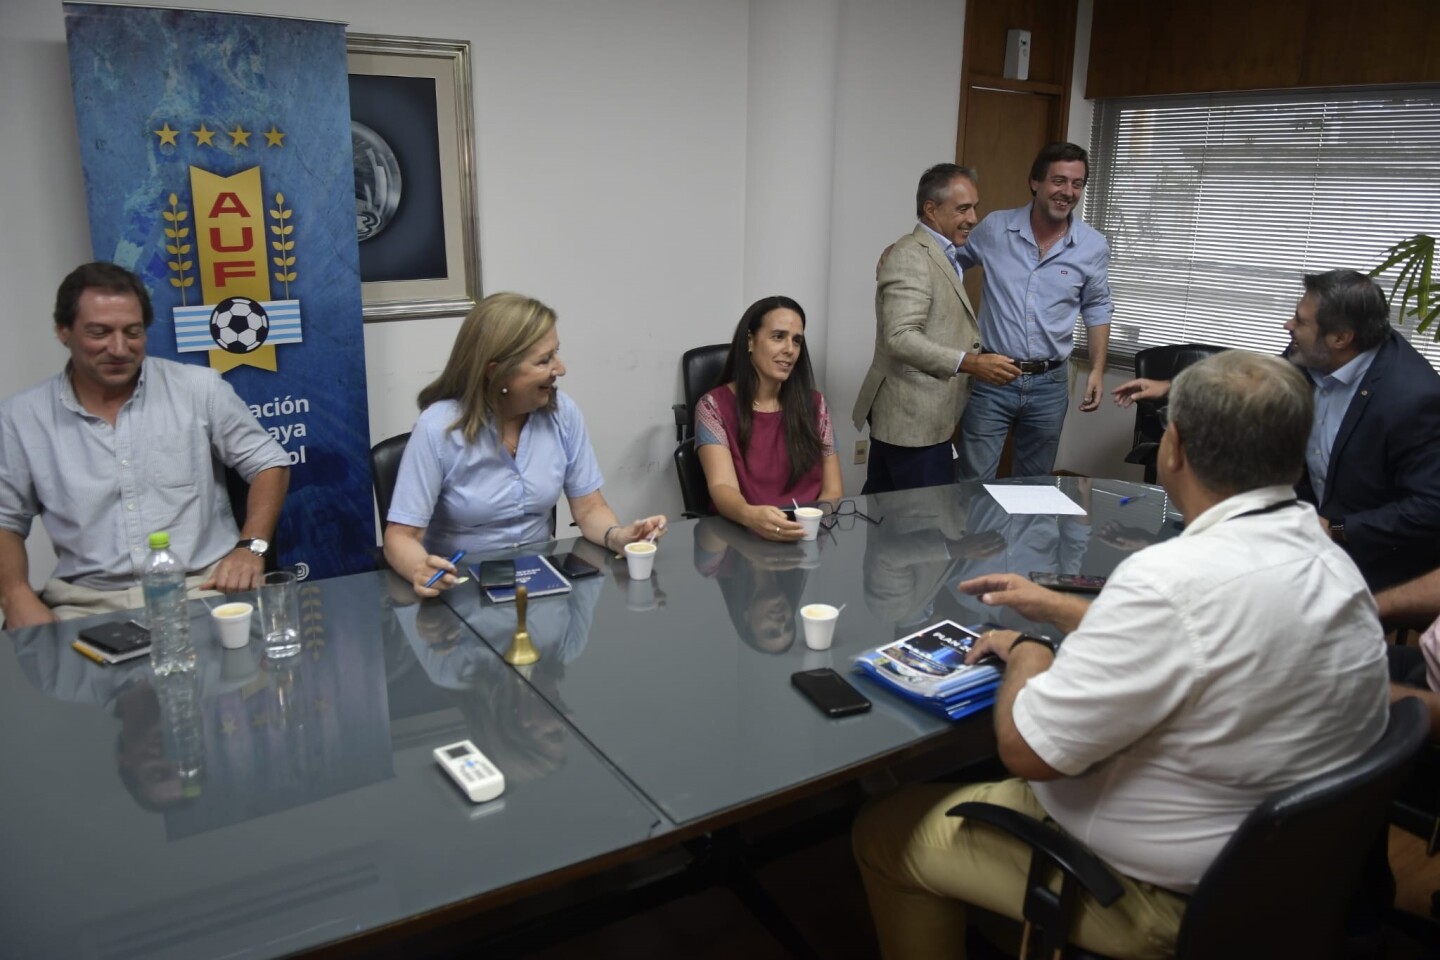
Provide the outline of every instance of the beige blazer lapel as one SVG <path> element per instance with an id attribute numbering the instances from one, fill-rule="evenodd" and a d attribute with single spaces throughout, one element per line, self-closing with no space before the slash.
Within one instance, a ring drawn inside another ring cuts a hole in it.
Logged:
<path id="1" fill-rule="evenodd" d="M 924 226 L 917 224 L 913 234 L 926 250 L 933 263 L 940 268 L 949 281 L 952 288 L 966 308 L 967 313 L 973 314 L 960 276 L 951 262 L 934 237 Z"/>

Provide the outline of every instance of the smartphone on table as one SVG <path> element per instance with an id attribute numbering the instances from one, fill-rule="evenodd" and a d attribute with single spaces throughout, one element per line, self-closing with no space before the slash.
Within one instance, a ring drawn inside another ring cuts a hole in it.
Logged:
<path id="1" fill-rule="evenodd" d="M 1107 577 L 1039 572 L 1030 572 L 1029 579 L 1035 584 L 1059 591 L 1096 594 L 1100 592 L 1107 580 Z"/>
<path id="2" fill-rule="evenodd" d="M 598 567 L 574 553 L 564 553 L 546 556 L 548 560 L 563 576 L 570 580 L 596 575 L 601 572 Z"/>
<path id="3" fill-rule="evenodd" d="M 482 590 L 510 587 L 515 583 L 516 571 L 515 560 L 482 560 L 478 566 L 478 574 L 479 586 Z"/>
<path id="4" fill-rule="evenodd" d="M 820 668 L 793 673 L 791 677 L 792 684 L 824 714 L 833 718 L 843 717 L 865 712 L 871 708 L 871 702 L 831 668 Z"/>

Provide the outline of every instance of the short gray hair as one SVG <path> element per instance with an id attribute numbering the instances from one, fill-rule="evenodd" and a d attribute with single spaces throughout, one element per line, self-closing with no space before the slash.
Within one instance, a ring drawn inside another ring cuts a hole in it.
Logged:
<path id="1" fill-rule="evenodd" d="M 1294 365 L 1280 358 L 1232 349 L 1207 358 L 1183 370 L 1172 382 L 1169 398 L 1169 418 L 1178 428 L 1187 460 L 1199 481 L 1216 492 L 1232 495 L 1266 486 L 1295 484 L 1305 467 L 1305 455 L 1313 419 L 1313 388 L 1307 377 Z"/>
<path id="2" fill-rule="evenodd" d="M 950 163 L 940 163 L 924 171 L 917 187 L 916 206 L 916 218 L 923 220 L 925 202 L 932 202 L 942 205 L 948 198 L 951 185 L 956 178 L 964 177 L 978 188 L 978 173 L 972 168 Z"/>

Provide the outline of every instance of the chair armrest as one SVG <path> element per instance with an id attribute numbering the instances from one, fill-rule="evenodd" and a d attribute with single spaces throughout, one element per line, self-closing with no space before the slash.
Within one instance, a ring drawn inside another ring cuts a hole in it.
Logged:
<path id="1" fill-rule="evenodd" d="M 989 824 L 1010 834 L 1032 848 L 1045 854 L 1065 873 L 1075 879 L 1102 906 L 1111 906 L 1123 893 L 1123 888 L 1103 861 L 1072 838 L 1033 818 L 1006 807 L 984 802 L 965 802 L 947 810 L 947 816 L 957 816 Z"/>
<path id="2" fill-rule="evenodd" d="M 690 412 L 686 404 L 680 403 L 671 406 L 677 432 L 677 443 L 683 441 L 688 437 L 691 426 Z"/>

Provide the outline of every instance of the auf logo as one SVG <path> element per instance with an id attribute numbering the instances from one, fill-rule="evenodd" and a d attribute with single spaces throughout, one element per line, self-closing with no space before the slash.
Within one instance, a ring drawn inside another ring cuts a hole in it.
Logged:
<path id="1" fill-rule="evenodd" d="M 275 370 L 274 346 L 302 342 L 300 300 L 290 298 L 290 284 L 296 280 L 293 208 L 287 207 L 283 193 L 276 193 L 270 206 L 261 199 L 258 167 L 224 178 L 194 166 L 190 167 L 197 243 L 191 244 L 190 212 L 174 192 L 168 195 L 168 208 L 162 209 L 172 285 L 180 291 L 182 303 L 173 309 L 177 352 L 211 352 L 210 364 L 224 371 L 239 363 Z M 198 274 L 201 284 L 200 304 L 185 303 Z M 281 298 L 271 299 L 271 280 L 281 285 Z M 191 253 L 197 246 L 201 268 L 197 271 Z M 262 239 L 268 225 L 270 255 Z M 277 269 L 267 277 L 267 257 Z"/>

